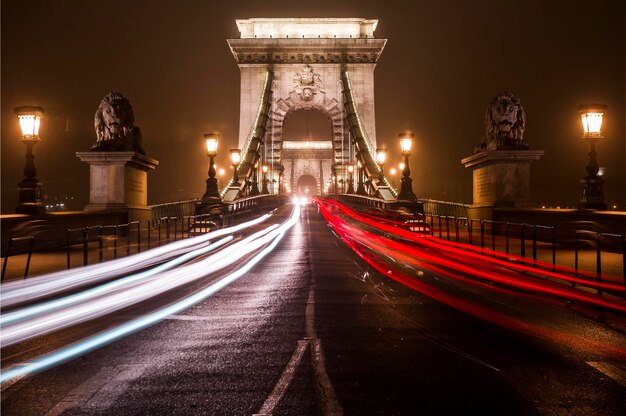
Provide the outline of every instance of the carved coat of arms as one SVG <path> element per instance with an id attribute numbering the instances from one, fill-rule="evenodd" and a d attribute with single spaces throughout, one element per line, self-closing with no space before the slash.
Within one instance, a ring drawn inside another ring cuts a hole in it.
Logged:
<path id="1" fill-rule="evenodd" d="M 293 78 L 293 83 L 295 91 L 303 101 L 308 101 L 312 100 L 317 91 L 323 88 L 320 74 L 313 72 L 313 68 L 308 64 L 304 66 L 302 71 L 295 74 Z"/>

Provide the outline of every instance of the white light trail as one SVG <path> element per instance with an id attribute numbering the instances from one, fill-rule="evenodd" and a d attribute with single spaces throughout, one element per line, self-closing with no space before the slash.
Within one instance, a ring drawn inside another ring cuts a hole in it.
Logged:
<path id="1" fill-rule="evenodd" d="M 10 312 L 0 316 L 0 328 L 5 327 L 10 324 L 24 320 L 43 313 L 47 313 L 98 297 L 116 290 L 122 290 L 134 283 L 142 280 L 159 273 L 170 269 L 194 258 L 212 251 L 233 240 L 233 236 L 228 236 L 214 243 L 187 253 L 151 269 L 106 283 L 99 286 L 57 299 L 21 309 L 14 312 Z"/>
<path id="2" fill-rule="evenodd" d="M 260 223 L 269 218 L 271 214 L 266 214 L 254 220 L 231 227 L 213 231 L 200 236 L 175 242 L 127 257 L 102 263 L 69 270 L 52 273 L 17 282 L 8 282 L 0 285 L 1 291 L 0 295 L 3 308 L 13 307 L 25 301 L 31 301 L 65 291 L 96 283 L 130 273 L 173 258 L 185 253 L 195 246 L 204 244 L 211 240 L 245 229 Z"/>
<path id="3" fill-rule="evenodd" d="M 27 364 L 15 366 L 5 370 L 0 375 L 0 383 L 35 372 L 43 370 L 81 355 L 159 322 L 170 315 L 178 313 L 209 297 L 246 274 L 249 270 L 274 249 L 285 233 L 289 229 L 298 221 L 300 214 L 300 209 L 298 205 L 294 205 L 294 209 L 289 220 L 256 239 L 247 243 L 258 248 L 265 244 L 267 244 L 261 251 L 238 269 L 196 293 L 176 303 L 150 314 L 101 333 L 59 350 L 32 360 Z M 204 275 L 208 273 L 205 268 Z M 221 260 L 226 261 L 226 257 Z"/>
<path id="4" fill-rule="evenodd" d="M 5 347 L 38 336 L 99 317 L 130 306 L 189 283 L 228 266 L 254 251 L 269 241 L 268 234 L 279 226 L 274 224 L 200 261 L 174 269 L 152 274 L 140 281 L 134 280 L 121 289 L 118 287 L 96 298 L 91 298 L 76 305 L 72 304 L 67 307 L 26 320 L 3 326 L 0 335 L 0 346 Z"/>

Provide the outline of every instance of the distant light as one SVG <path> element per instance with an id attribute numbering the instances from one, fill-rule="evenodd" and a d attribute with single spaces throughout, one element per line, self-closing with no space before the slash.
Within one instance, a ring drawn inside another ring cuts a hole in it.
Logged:
<path id="1" fill-rule="evenodd" d="M 221 177 L 222 176 L 225 174 L 225 170 L 222 168 L 221 167 L 218 171 L 218 173 Z"/>
<path id="2" fill-rule="evenodd" d="M 617 209 L 617 205 L 613 205 L 613 209 Z"/>
<path id="3" fill-rule="evenodd" d="M 269 168 L 267 164 L 263 164 L 262 167 L 262 171 L 263 173 L 267 173 Z"/>
<path id="4" fill-rule="evenodd" d="M 545 205 L 541 207 L 544 209 L 547 207 Z"/>
<path id="5" fill-rule="evenodd" d="M 405 165 L 402 161 L 399 165 L 399 169 L 402 170 L 404 170 L 405 166 Z"/>
<path id="6" fill-rule="evenodd" d="M 239 149 L 230 149 L 231 157 L 231 161 L 233 165 L 239 165 L 241 161 L 241 150 Z"/>
<path id="7" fill-rule="evenodd" d="M 354 165 L 350 164 L 347 167 L 349 173 L 353 173 L 354 169 Z"/>
<path id="8" fill-rule="evenodd" d="M 396 170 L 395 168 L 391 168 L 390 171 L 390 173 L 391 175 L 395 175 L 397 171 Z"/>
<path id="9" fill-rule="evenodd" d="M 605 172 L 605 167 L 599 167 L 598 171 L 598 175 L 601 176 L 603 176 Z"/>
<path id="10" fill-rule="evenodd" d="M 387 150 L 384 148 L 378 148 L 376 151 L 376 157 L 378 164 L 382 165 L 385 163 L 386 155 Z"/>

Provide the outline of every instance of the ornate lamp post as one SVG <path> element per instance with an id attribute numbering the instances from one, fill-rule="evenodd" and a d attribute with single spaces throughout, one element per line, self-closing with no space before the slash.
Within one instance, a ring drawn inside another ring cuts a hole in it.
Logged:
<path id="1" fill-rule="evenodd" d="M 349 175 L 348 184 L 348 188 L 347 193 L 349 194 L 353 194 L 355 193 L 353 185 L 353 178 L 354 166 L 353 164 L 349 164 L 347 167 L 347 168 Z"/>
<path id="2" fill-rule="evenodd" d="M 219 202 L 221 200 L 218 188 L 218 185 L 216 177 L 216 171 L 214 163 L 214 158 L 217 154 L 218 143 L 221 136 L 219 132 L 214 132 L 210 133 L 204 134 L 204 138 L 208 155 L 210 159 L 208 178 L 206 181 L 206 190 L 201 200 L 203 204 Z"/>
<path id="3" fill-rule="evenodd" d="M 267 173 L 269 169 L 268 165 L 263 163 L 262 168 L 263 177 L 262 180 L 263 184 L 262 185 L 262 189 L 261 193 L 264 194 L 269 194 L 268 186 Z"/>
<path id="4" fill-rule="evenodd" d="M 412 189 L 412 179 L 410 178 L 409 157 L 411 153 L 412 142 L 415 135 L 410 131 L 407 131 L 399 134 L 400 142 L 402 153 L 405 159 L 404 160 L 403 176 L 401 180 L 400 190 L 398 196 L 398 200 L 409 200 L 414 201 L 417 199 Z"/>
<path id="5" fill-rule="evenodd" d="M 377 149 L 376 150 L 376 155 L 377 163 L 379 164 L 380 168 L 380 172 L 379 176 L 378 183 L 379 186 L 384 185 L 384 164 L 385 162 L 387 149 L 383 148 L 379 148 Z"/>
<path id="6" fill-rule="evenodd" d="M 19 188 L 19 201 L 15 213 L 35 215 L 41 215 L 45 213 L 45 207 L 43 203 L 43 199 L 42 184 L 36 178 L 36 169 L 34 163 L 34 155 L 33 146 L 41 140 L 38 134 L 42 116 L 44 112 L 43 108 L 30 106 L 19 107 L 14 109 L 19 121 L 21 132 L 20 141 L 26 145 L 26 163 L 23 171 L 25 176 L 18 184 Z"/>
<path id="7" fill-rule="evenodd" d="M 587 176 L 581 180 L 582 188 L 582 195 L 579 207 L 583 209 L 591 209 L 606 210 L 607 206 L 604 200 L 604 194 L 603 187 L 604 181 L 599 174 L 599 166 L 596 158 L 597 154 L 595 148 L 596 143 L 604 139 L 602 128 L 603 116 L 607 106 L 600 104 L 579 105 L 578 110 L 581 116 L 583 127 L 583 139 L 589 144 L 589 161 L 586 168 Z"/>
<path id="8" fill-rule="evenodd" d="M 365 189 L 363 179 L 364 175 L 364 171 L 363 166 L 360 160 L 358 162 L 357 160 L 358 174 L 358 185 L 357 189 L 356 194 L 361 195 L 367 195 L 367 193 Z"/>
<path id="9" fill-rule="evenodd" d="M 250 196 L 256 196 L 260 194 L 260 192 L 258 186 L 258 161 L 253 168 L 253 175 L 251 187 Z M 257 161 L 259 157 L 259 154 L 257 154 Z"/>
<path id="10" fill-rule="evenodd" d="M 239 149 L 230 149 L 231 158 L 231 162 L 234 168 L 233 182 L 233 186 L 240 186 L 238 172 L 238 167 L 241 161 L 241 150 Z"/>

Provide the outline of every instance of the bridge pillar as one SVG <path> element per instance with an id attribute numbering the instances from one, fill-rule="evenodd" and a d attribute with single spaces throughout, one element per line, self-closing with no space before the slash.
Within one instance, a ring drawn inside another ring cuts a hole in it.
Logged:
<path id="1" fill-rule="evenodd" d="M 530 165 L 532 161 L 539 160 L 545 151 L 540 150 L 487 150 L 462 159 L 461 163 L 467 168 L 473 168 L 473 203 L 468 212 L 469 217 L 480 219 L 493 219 L 493 209 L 499 207 L 533 207 L 530 197 Z"/>
<path id="2" fill-rule="evenodd" d="M 85 207 L 85 211 L 128 210 L 129 214 L 129 221 L 150 218 L 150 209 L 147 204 L 147 173 L 157 167 L 160 162 L 156 160 L 132 151 L 109 151 L 103 152 L 89 151 L 87 152 L 76 152 L 77 157 L 83 162 L 89 165 L 90 171 L 90 191 L 89 204 Z"/>

